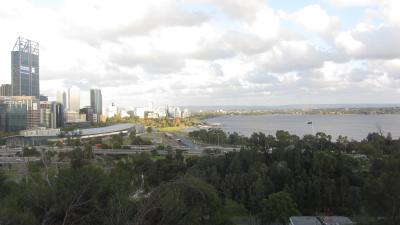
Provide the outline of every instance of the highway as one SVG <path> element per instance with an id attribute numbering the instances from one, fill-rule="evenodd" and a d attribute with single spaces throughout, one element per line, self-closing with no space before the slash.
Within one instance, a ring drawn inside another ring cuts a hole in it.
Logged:
<path id="1" fill-rule="evenodd" d="M 128 155 L 144 153 L 149 153 L 152 151 L 146 150 L 141 150 L 123 149 L 95 149 L 94 152 L 95 155 Z M 200 152 L 195 152 L 185 151 L 185 154 L 188 155 L 199 155 L 202 153 Z M 156 152 L 160 155 L 165 155 L 169 153 L 166 151 L 158 151 Z M 180 149 L 184 150 L 181 148 L 180 148 Z"/>
<path id="2" fill-rule="evenodd" d="M 11 164 L 22 164 L 26 163 L 40 160 L 39 158 L 35 157 L 0 157 L 0 165 Z"/>
<path id="3" fill-rule="evenodd" d="M 188 138 L 183 136 L 170 133 L 164 133 L 163 144 L 168 145 L 175 149 L 183 150 L 185 155 L 198 156 L 202 154 L 204 150 L 209 150 L 216 149 L 223 153 L 238 150 L 238 148 L 217 146 L 201 146 L 194 143 Z M 151 151 L 157 148 L 157 145 L 125 145 L 123 149 L 98 149 L 93 146 L 93 152 L 97 155 L 128 155 L 144 153 L 151 153 Z M 16 154 L 22 152 L 22 148 L 4 148 L 0 150 L 0 164 L 10 164 L 25 163 L 28 161 L 32 161 L 33 159 L 18 157 Z M 44 146 L 36 146 L 36 149 L 40 150 L 43 149 L 47 151 L 49 150 L 59 152 L 65 152 L 72 151 L 75 147 L 67 146 L 60 147 Z M 157 150 L 158 154 L 162 155 L 166 155 L 168 152 Z"/>

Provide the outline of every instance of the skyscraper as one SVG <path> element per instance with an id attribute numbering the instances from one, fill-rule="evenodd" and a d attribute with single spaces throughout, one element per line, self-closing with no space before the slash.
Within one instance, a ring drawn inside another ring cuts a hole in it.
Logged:
<path id="1" fill-rule="evenodd" d="M 56 102 L 57 102 L 62 104 L 64 110 L 68 110 L 67 97 L 67 95 L 65 91 L 57 91 L 56 96 Z"/>
<path id="2" fill-rule="evenodd" d="M 80 106 L 80 89 L 77 87 L 74 86 L 68 89 L 67 104 L 68 111 L 74 112 L 78 112 L 79 114 Z"/>
<path id="3" fill-rule="evenodd" d="M 98 115 L 98 116 L 102 115 L 102 97 L 101 90 L 99 89 L 91 89 L 90 92 L 90 103 L 92 110 L 93 108 L 93 113 Z"/>
<path id="4" fill-rule="evenodd" d="M 12 96 L 34 96 L 39 99 L 40 94 L 39 81 L 39 43 L 30 40 L 25 38 L 19 37 L 16 42 L 12 51 L 11 52 L 11 74 Z"/>
<path id="5" fill-rule="evenodd" d="M 40 104 L 40 125 L 44 127 L 51 128 L 58 128 L 62 126 L 63 124 L 63 119 L 64 115 L 62 103 L 56 102 L 41 101 Z"/>

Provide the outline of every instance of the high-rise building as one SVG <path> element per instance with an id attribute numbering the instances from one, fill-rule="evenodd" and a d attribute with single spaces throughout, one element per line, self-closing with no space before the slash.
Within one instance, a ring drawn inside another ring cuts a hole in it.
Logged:
<path id="1" fill-rule="evenodd" d="M 11 84 L 2 84 L 0 87 L 0 96 L 12 96 L 12 88 Z"/>
<path id="2" fill-rule="evenodd" d="M 99 115 L 99 116 L 102 115 L 102 94 L 100 89 L 91 89 L 90 92 L 90 105 L 93 110 L 93 113 Z"/>
<path id="3" fill-rule="evenodd" d="M 80 113 L 81 115 L 84 114 L 86 119 L 86 121 L 90 122 L 91 123 L 97 123 L 98 121 L 97 115 L 94 112 L 93 108 L 89 106 L 87 106 L 85 107 L 81 109 L 80 108 Z"/>
<path id="4" fill-rule="evenodd" d="M 53 106 L 53 112 L 55 116 L 52 119 L 52 123 L 56 125 L 54 126 L 57 128 L 63 127 L 64 125 L 64 106 L 60 103 L 56 102 Z"/>
<path id="5" fill-rule="evenodd" d="M 36 97 L 32 96 L 0 96 L 0 131 L 16 131 L 35 128 L 40 125 L 40 105 L 39 101 Z"/>
<path id="6" fill-rule="evenodd" d="M 18 104 L 16 103 L 14 104 L 0 103 L 0 130 L 6 132 L 10 132 L 24 130 L 26 129 L 27 115 L 26 105 L 22 103 Z"/>
<path id="7" fill-rule="evenodd" d="M 41 127 L 45 127 L 49 128 L 51 127 L 50 123 L 51 119 L 51 103 L 46 101 L 40 101 L 40 125 Z"/>
<path id="8" fill-rule="evenodd" d="M 56 96 L 56 101 L 61 104 L 63 105 L 64 110 L 68 110 L 67 97 L 67 93 L 64 91 L 57 91 Z"/>
<path id="9" fill-rule="evenodd" d="M 54 102 L 42 101 L 40 103 L 40 125 L 44 127 L 51 128 L 57 128 L 62 127 L 63 123 L 64 112 L 63 111 L 62 104 L 58 102 Z"/>
<path id="10" fill-rule="evenodd" d="M 68 89 L 67 102 L 67 110 L 73 112 L 78 112 L 79 114 L 80 106 L 80 89 L 77 87 L 74 86 Z"/>
<path id="11" fill-rule="evenodd" d="M 12 51 L 11 52 L 11 74 L 12 96 L 34 96 L 39 99 L 40 94 L 39 81 L 39 43 L 30 40 L 25 38 L 19 37 L 16 42 Z"/>

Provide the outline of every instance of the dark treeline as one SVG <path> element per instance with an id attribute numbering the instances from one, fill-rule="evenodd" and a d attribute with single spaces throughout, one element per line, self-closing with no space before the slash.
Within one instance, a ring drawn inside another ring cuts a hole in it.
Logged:
<path id="1" fill-rule="evenodd" d="M 321 133 L 299 137 L 280 130 L 274 136 L 256 133 L 249 137 L 245 137 L 235 134 L 227 134 L 220 130 L 193 131 L 189 136 L 204 142 L 240 146 L 241 150 L 215 156 L 185 157 L 181 151 L 171 152 L 164 158 L 154 160 L 151 155 L 140 155 L 118 159 L 94 159 L 89 148 L 78 148 L 70 154 L 71 166 L 66 168 L 50 167 L 52 158 L 43 153 L 41 162 L 29 164 L 27 172 L 20 181 L 15 181 L 4 175 L 0 177 L 0 224 L 138 224 L 142 225 L 211 224 L 232 224 L 231 219 L 236 216 L 251 216 L 257 218 L 263 225 L 275 222 L 286 223 L 289 215 L 345 215 L 355 218 L 360 225 L 374 224 L 395 225 L 400 224 L 400 141 L 377 133 L 370 134 L 362 142 L 352 141 L 340 136 L 336 141 L 332 141 L 330 136 Z M 107 165 L 102 161 L 110 161 Z"/>

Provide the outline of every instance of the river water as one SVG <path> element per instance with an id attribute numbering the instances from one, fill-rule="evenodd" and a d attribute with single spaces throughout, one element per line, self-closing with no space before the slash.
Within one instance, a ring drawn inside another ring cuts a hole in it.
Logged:
<path id="1" fill-rule="evenodd" d="M 360 140 L 364 139 L 371 132 L 377 132 L 381 131 L 386 135 L 389 131 L 393 138 L 400 138 L 400 115 L 259 115 L 257 116 L 224 116 L 208 119 L 205 121 L 212 123 L 221 123 L 220 128 L 227 132 L 236 132 L 247 136 L 254 132 L 262 132 L 268 134 L 275 134 L 277 130 L 284 130 L 302 137 L 304 135 L 314 133 L 321 131 L 332 136 L 334 140 L 340 135 L 349 137 L 349 139 Z M 312 121 L 312 125 L 308 123 Z"/>

